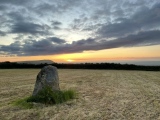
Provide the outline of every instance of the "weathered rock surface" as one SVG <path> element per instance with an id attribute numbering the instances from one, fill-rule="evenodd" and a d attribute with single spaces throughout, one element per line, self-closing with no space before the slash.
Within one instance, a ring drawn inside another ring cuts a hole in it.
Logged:
<path id="1" fill-rule="evenodd" d="M 56 90 L 60 90 L 59 84 L 59 80 L 57 68 L 53 66 L 49 65 L 44 67 L 43 67 L 39 73 L 38 73 L 36 81 L 34 90 L 32 95 L 34 96 L 41 90 L 43 90 L 41 89 L 48 86 L 51 87 L 53 91 Z"/>

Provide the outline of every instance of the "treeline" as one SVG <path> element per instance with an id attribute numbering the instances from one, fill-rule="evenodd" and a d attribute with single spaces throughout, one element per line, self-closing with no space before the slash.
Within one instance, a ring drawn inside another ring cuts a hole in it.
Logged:
<path id="1" fill-rule="evenodd" d="M 76 64 L 72 64 L 56 63 L 52 63 L 54 64 L 50 64 L 51 65 L 58 67 L 56 68 L 67 69 L 102 69 L 119 70 L 137 70 L 154 71 L 160 71 L 160 66 L 143 66 L 130 64 L 108 63 L 86 63 Z M 41 68 L 47 65 L 48 65 L 47 63 L 41 64 L 32 64 L 24 63 L 8 62 L 1 62 L 0 65 L 0 69 L 16 69 L 37 68 Z"/>

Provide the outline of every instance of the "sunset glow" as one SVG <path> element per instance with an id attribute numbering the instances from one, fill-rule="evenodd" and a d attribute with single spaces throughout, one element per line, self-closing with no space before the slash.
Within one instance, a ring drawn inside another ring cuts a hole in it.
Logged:
<path id="1" fill-rule="evenodd" d="M 67 62 L 73 62 L 75 60 L 68 59 Z"/>

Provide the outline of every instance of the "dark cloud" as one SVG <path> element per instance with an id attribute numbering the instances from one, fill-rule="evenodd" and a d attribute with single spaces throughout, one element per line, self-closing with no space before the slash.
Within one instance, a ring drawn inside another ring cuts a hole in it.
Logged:
<path id="1" fill-rule="evenodd" d="M 51 21 L 51 25 L 52 25 L 54 30 L 61 30 L 60 25 L 61 27 L 62 23 L 58 21 Z"/>
<path id="2" fill-rule="evenodd" d="M 26 40 L 23 44 L 17 41 L 9 45 L 1 45 L 0 47 L 0 51 L 1 51 L 8 54 L 15 54 L 19 56 L 39 55 L 49 55 L 67 53 L 71 53 L 82 52 L 86 50 L 96 50 L 109 49 L 122 47 L 126 47 L 145 46 L 156 45 L 160 44 L 160 30 L 156 30 L 152 31 L 147 31 L 141 32 L 137 34 L 133 34 L 126 37 L 119 38 L 114 40 L 110 40 L 110 41 L 103 39 L 105 40 L 97 40 L 92 38 L 80 40 L 78 41 L 74 41 L 70 44 L 66 43 L 63 39 L 61 39 L 54 37 L 43 39 L 38 41 L 34 40 Z"/>
<path id="3" fill-rule="evenodd" d="M 88 39 L 84 39 L 76 41 L 73 41 L 72 44 L 75 45 L 80 46 L 83 45 L 81 46 L 85 45 L 89 45 L 95 43 L 96 45 L 97 41 L 96 43 L 95 39 L 89 38 Z"/>
<path id="4" fill-rule="evenodd" d="M 0 36 L 5 36 L 7 34 L 5 32 L 1 31 L 0 32 Z"/>
<path id="5" fill-rule="evenodd" d="M 3 54 L 14 55 L 18 55 L 22 54 L 21 51 L 22 53 L 21 46 L 20 42 L 16 41 L 15 42 L 9 45 L 10 46 L 4 45 L 0 45 L 0 51 L 3 52 L 5 53 Z"/>
<path id="6" fill-rule="evenodd" d="M 43 39 L 38 41 L 36 40 L 28 40 L 27 38 L 27 40 L 23 42 L 25 43 L 19 43 L 21 42 L 17 41 L 9 45 L 0 45 L 0 51 L 4 53 L 4 54 L 13 55 L 23 56 L 34 55 L 44 55 L 56 53 L 58 53 L 62 50 L 60 50 L 65 42 L 65 40 L 58 38 L 54 37 L 50 37 L 50 38 Z"/>
<path id="7" fill-rule="evenodd" d="M 44 2 L 39 2 L 39 4 L 38 4 L 34 7 L 30 8 L 39 15 L 44 16 L 47 14 L 48 15 L 53 15 L 54 12 L 54 14 L 58 14 L 58 15 L 66 13 L 67 11 L 73 9 L 73 8 L 78 6 L 83 1 L 79 0 L 58 0 L 50 1 L 52 0 L 47 0 Z M 43 12 L 40 12 L 41 11 Z"/>
<path id="8" fill-rule="evenodd" d="M 109 49 L 123 47 L 128 47 L 145 46 L 156 45 L 160 44 L 160 32 L 159 30 L 156 30 L 152 31 L 147 31 L 141 32 L 137 34 L 129 35 L 129 36 L 116 39 L 108 41 L 109 40 L 102 40 L 96 41 L 98 40 L 92 39 L 82 40 L 74 42 L 69 46 L 71 46 L 69 50 L 71 52 L 82 52 L 86 50 L 96 50 Z"/>
<path id="9" fill-rule="evenodd" d="M 32 20 L 31 17 L 27 16 L 29 15 L 23 15 L 25 14 L 19 11 L 11 11 L 13 12 L 8 12 L 10 13 L 6 14 L 8 18 L 9 17 L 8 21 L 12 22 L 13 23 L 23 22 Z"/>
<path id="10" fill-rule="evenodd" d="M 37 6 L 32 8 L 34 12 L 35 12 L 40 15 L 43 16 L 47 14 L 56 13 L 60 12 L 59 11 L 56 6 L 56 5 L 49 3 L 42 3 L 38 5 Z M 39 12 L 42 11 L 44 12 Z"/>
<path id="11" fill-rule="evenodd" d="M 104 25 L 96 32 L 102 37 L 109 37 L 107 38 L 114 37 L 119 37 L 127 35 L 127 34 L 135 32 L 135 30 L 136 30 L 140 27 L 134 23 L 130 21 L 125 21 L 124 23 L 124 21 L 121 23 L 116 23 Z"/>
<path id="12" fill-rule="evenodd" d="M 61 28 L 57 26 L 54 26 L 53 29 L 56 30 L 61 30 Z"/>
<path id="13" fill-rule="evenodd" d="M 10 5 L 23 5 L 28 3 L 31 2 L 32 0 L 28 0 L 26 1 L 26 0 L 0 0 L 0 2 L 1 4 L 10 4 Z M 33 1 L 34 1 L 34 0 Z"/>
<path id="14" fill-rule="evenodd" d="M 24 48 L 20 50 L 22 50 L 24 54 L 20 54 L 20 56 L 26 55 L 24 56 L 33 55 L 48 55 L 61 53 L 63 52 L 67 45 L 66 43 L 64 46 L 65 41 L 61 39 L 54 37 L 50 37 L 52 38 L 44 39 L 43 39 L 39 41 L 32 40 L 26 41 L 23 47 Z"/>
<path id="15" fill-rule="evenodd" d="M 58 26 L 62 24 L 61 22 L 57 21 L 52 21 L 52 25 L 54 26 Z"/>
<path id="16" fill-rule="evenodd" d="M 6 6 L 2 5 L 0 5 L 0 11 L 2 11 L 6 9 Z"/>
<path id="17" fill-rule="evenodd" d="M 156 45 L 160 44 L 160 30 L 156 30 L 152 31 L 146 31 L 140 32 L 137 34 L 132 34 L 126 37 L 119 38 L 114 40 L 109 41 L 107 45 L 112 48 L 121 47 L 130 47 L 141 46 L 145 46 Z"/>
<path id="18" fill-rule="evenodd" d="M 152 29 L 159 28 L 160 26 L 160 4 L 157 4 L 152 7 L 153 8 L 144 7 L 140 8 L 134 15 L 127 19 L 128 18 L 116 18 L 117 22 L 109 24 L 107 23 L 102 25 L 102 27 L 96 32 L 102 37 L 119 37 L 124 36 L 135 33 L 139 32 L 146 29 L 150 30 Z"/>
<path id="19" fill-rule="evenodd" d="M 51 37 L 47 39 L 57 44 L 61 44 L 66 43 L 66 41 L 62 39 L 55 37 Z"/>
<path id="20" fill-rule="evenodd" d="M 34 23 L 26 22 L 17 22 L 19 23 L 15 23 L 15 24 L 11 26 L 11 33 L 15 33 L 30 34 L 34 34 L 32 35 L 37 34 L 42 34 L 40 35 L 49 34 L 47 32 L 47 28 L 46 30 L 45 26 Z"/>
<path id="21" fill-rule="evenodd" d="M 10 19 L 9 21 L 11 21 L 10 25 L 10 29 L 9 33 L 24 34 L 42 34 L 42 35 L 46 34 L 47 30 L 46 31 L 45 26 L 37 23 L 32 22 L 32 19 L 30 17 L 22 15 L 24 14 L 20 12 L 11 12 L 7 15 L 11 18 Z"/>

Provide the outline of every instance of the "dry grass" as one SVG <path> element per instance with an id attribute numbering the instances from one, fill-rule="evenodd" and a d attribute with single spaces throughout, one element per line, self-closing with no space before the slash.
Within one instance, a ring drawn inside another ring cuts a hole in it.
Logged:
<path id="1" fill-rule="evenodd" d="M 160 72 L 131 71 L 98 70 L 59 70 L 60 86 L 62 90 L 75 89 L 79 94 L 79 98 L 62 104 L 57 105 L 47 106 L 41 104 L 35 105 L 35 107 L 31 109 L 25 109 L 17 107 L 12 105 L 12 102 L 18 99 L 26 97 L 31 95 L 33 90 L 36 77 L 39 71 L 38 69 L 22 69 L 24 70 L 16 69 L 11 70 L 0 70 L 0 120 L 10 119 L 17 120 L 50 120 L 89 120 L 105 120 L 109 119 L 114 120 L 156 120 L 160 119 Z"/>

